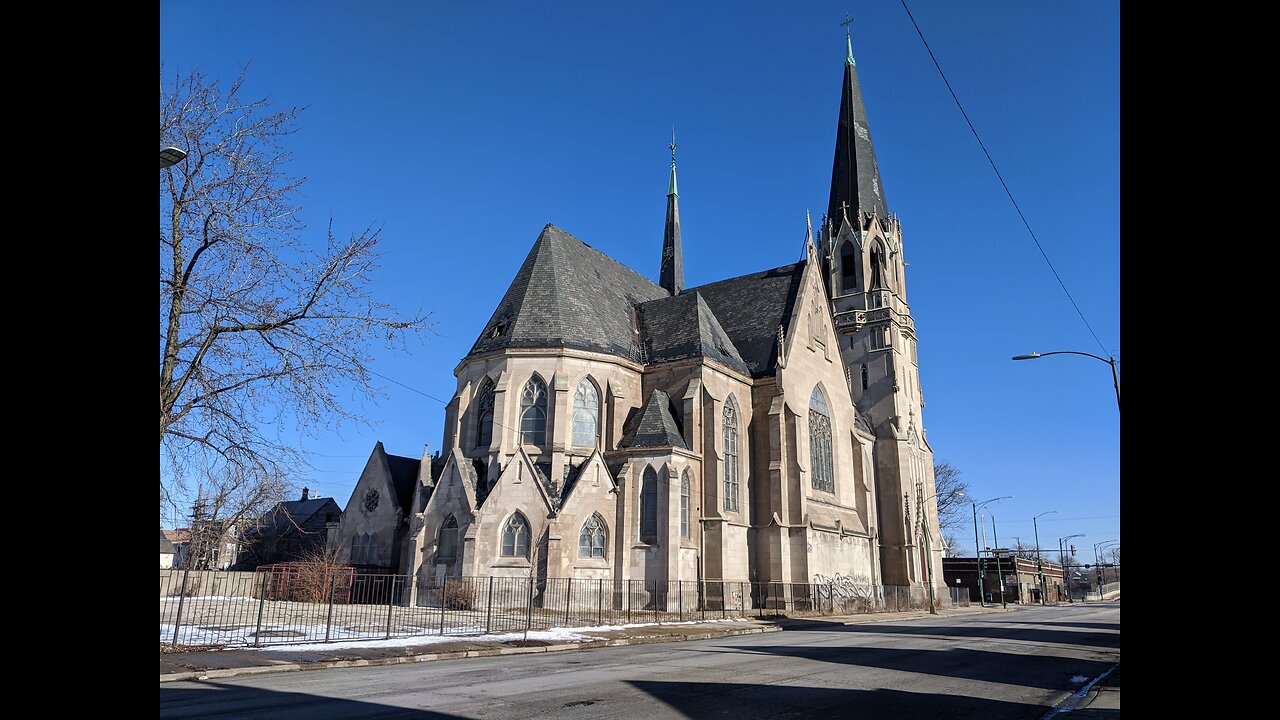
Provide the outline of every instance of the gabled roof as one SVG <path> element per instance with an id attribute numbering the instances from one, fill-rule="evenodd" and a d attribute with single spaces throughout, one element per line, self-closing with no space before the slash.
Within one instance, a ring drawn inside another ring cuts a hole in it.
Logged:
<path id="1" fill-rule="evenodd" d="M 170 540 L 166 536 L 166 532 L 162 529 L 160 529 L 160 554 L 174 554 L 174 548 Z"/>
<path id="2" fill-rule="evenodd" d="M 668 292 L 648 279 L 549 223 L 543 230 L 469 354 L 474 354 L 505 348 L 534 347 L 565 347 L 599 351 L 636 360 L 638 342 L 633 314 L 635 304 L 668 296 Z"/>
<path id="3" fill-rule="evenodd" d="M 398 456 L 387 453 L 386 458 L 399 505 L 405 513 L 411 512 L 412 500 L 421 465 L 421 460 L 402 456 Z"/>
<path id="4" fill-rule="evenodd" d="M 320 511 L 332 512 L 335 516 L 341 516 L 341 509 L 332 498 L 314 498 L 305 500 L 279 502 L 274 508 L 260 517 L 246 529 L 244 535 L 265 538 L 283 536 L 305 524 Z"/>
<path id="5" fill-rule="evenodd" d="M 623 435 L 618 447 L 629 448 L 672 447 L 688 450 L 679 428 L 670 411 L 670 397 L 664 392 L 655 388 L 640 411 L 633 411 L 624 424 Z"/>
<path id="6" fill-rule="evenodd" d="M 702 297 L 729 338 L 752 376 L 759 377 L 773 372 L 777 357 L 777 336 L 779 327 L 785 327 L 790 321 L 795 300 L 802 282 L 805 260 L 794 264 L 725 280 L 685 290 L 686 295 L 696 293 Z"/>
<path id="7" fill-rule="evenodd" d="M 651 301 L 640 305 L 642 332 L 648 363 L 658 363 L 700 356 L 712 359 L 745 374 L 750 374 L 749 369 L 729 336 L 697 290 L 690 290 L 680 295 Z"/>

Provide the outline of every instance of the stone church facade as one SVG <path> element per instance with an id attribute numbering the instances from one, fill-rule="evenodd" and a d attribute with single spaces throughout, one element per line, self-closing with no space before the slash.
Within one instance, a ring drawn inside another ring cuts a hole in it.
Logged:
<path id="1" fill-rule="evenodd" d="M 457 391 L 447 407 L 443 450 L 434 462 L 421 461 L 412 495 L 387 510 L 405 535 L 383 537 L 399 571 L 435 585 L 445 577 L 476 576 L 688 581 L 704 579 L 808 583 L 841 575 L 863 585 L 922 585 L 941 564 L 932 457 L 922 424 L 914 323 L 906 300 L 901 223 L 888 212 L 850 45 L 845 64 L 830 204 L 817 233 L 807 230 L 805 258 L 797 263 L 695 287 L 685 287 L 674 144 L 659 279 L 657 284 L 553 225 L 546 225 L 474 345 L 456 368 Z M 374 458 L 364 483 L 405 499 Z M 344 533 L 358 537 L 376 530 L 344 519 Z"/>

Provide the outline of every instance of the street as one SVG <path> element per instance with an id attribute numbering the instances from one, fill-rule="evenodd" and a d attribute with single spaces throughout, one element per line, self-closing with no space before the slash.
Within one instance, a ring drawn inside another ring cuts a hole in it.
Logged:
<path id="1" fill-rule="evenodd" d="M 710 640 L 506 657 L 429 662 L 423 664 L 281 673 L 213 681 L 167 683 L 160 688 L 160 718 L 255 718 L 319 720 L 323 718 L 554 718 L 785 717 L 827 716 L 867 718 L 1038 718 L 1120 660 L 1120 603 L 1021 608 L 1010 612 L 827 627 Z"/>

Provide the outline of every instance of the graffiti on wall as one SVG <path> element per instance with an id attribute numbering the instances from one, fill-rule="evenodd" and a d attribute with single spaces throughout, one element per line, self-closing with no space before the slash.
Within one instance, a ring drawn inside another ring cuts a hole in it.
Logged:
<path id="1" fill-rule="evenodd" d="M 862 598 L 869 599 L 874 597 L 874 588 L 868 576 L 846 576 L 838 573 L 830 576 L 815 573 L 813 580 L 821 597 L 833 596 L 839 598 Z"/>

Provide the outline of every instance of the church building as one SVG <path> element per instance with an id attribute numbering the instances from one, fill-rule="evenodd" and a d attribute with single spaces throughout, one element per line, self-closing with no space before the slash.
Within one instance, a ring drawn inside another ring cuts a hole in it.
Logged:
<path id="1" fill-rule="evenodd" d="M 850 41 L 844 65 L 829 205 L 816 235 L 810 226 L 802 261 L 695 287 L 685 286 L 674 139 L 659 273 L 655 282 L 552 224 L 544 228 L 470 351 L 456 367 L 457 391 L 447 407 L 442 451 L 429 472 L 398 471 L 375 452 L 364 494 L 379 493 L 401 533 L 378 535 L 377 550 L 364 550 L 375 529 L 344 520 L 347 543 L 381 562 L 391 562 L 426 585 L 461 576 L 574 578 L 601 580 L 825 582 L 838 576 L 865 585 L 922 586 L 942 567 L 931 451 L 924 434 L 914 323 L 907 302 L 902 224 L 888 211 Z"/>

